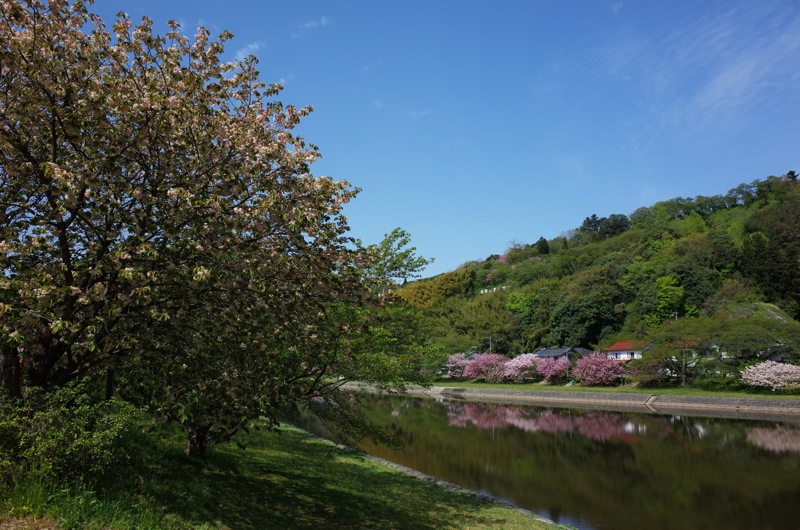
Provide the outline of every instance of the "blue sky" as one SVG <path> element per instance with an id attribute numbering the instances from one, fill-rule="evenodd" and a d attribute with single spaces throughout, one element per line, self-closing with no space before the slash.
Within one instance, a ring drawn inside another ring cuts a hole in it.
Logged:
<path id="1" fill-rule="evenodd" d="M 589 215 L 629 214 L 637 208 L 672 198 L 722 194 L 739 184 L 800 169 L 800 3 L 795 0 L 679 0 L 573 0 L 407 0 L 399 1 L 353 0 L 324 1 L 98 0 L 92 9 L 109 21 L 117 11 L 126 11 L 134 21 L 150 15 L 161 34 L 168 19 L 178 20 L 190 36 L 202 24 L 215 35 L 226 28 L 236 35 L 225 47 L 229 57 L 252 53 L 258 57 L 263 80 L 284 84 L 280 101 L 316 109 L 300 126 L 299 133 L 320 148 L 323 158 L 312 166 L 313 173 L 343 179 L 364 190 L 345 210 L 354 236 L 373 244 L 398 225 L 410 232 L 420 255 L 437 259 L 424 273 L 425 277 L 455 269 L 464 262 L 503 252 L 511 241 L 534 243 L 541 235 L 549 239 L 578 226 Z"/>

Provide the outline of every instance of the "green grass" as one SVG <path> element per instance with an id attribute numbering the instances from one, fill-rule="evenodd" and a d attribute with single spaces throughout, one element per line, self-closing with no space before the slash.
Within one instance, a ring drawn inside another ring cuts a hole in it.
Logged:
<path id="1" fill-rule="evenodd" d="M 28 480 L 6 490 L 0 500 L 0 528 L 26 528 L 23 523 L 42 520 L 57 524 L 46 528 L 172 529 L 323 528 L 391 529 L 396 528 L 475 528 L 533 529 L 553 527 L 519 511 L 480 501 L 474 497 L 417 479 L 374 461 L 346 451 L 297 429 L 284 428 L 278 433 L 255 432 L 246 438 L 249 447 L 242 452 L 232 443 L 215 448 L 212 454 L 202 460 L 190 459 L 182 454 L 183 440 L 171 431 L 154 434 L 133 433 L 127 441 L 132 447 L 128 460 L 92 488 L 77 486 L 59 487 Z"/>
<path id="2" fill-rule="evenodd" d="M 770 399 L 783 399 L 796 400 L 800 399 L 800 395 L 776 393 L 768 391 L 724 390 L 708 390 L 692 387 L 647 387 L 643 388 L 630 386 L 608 387 L 588 387 L 577 385 L 568 386 L 562 385 L 546 385 L 538 383 L 526 383 L 520 384 L 504 383 L 491 383 L 468 381 L 439 380 L 432 384 L 436 386 L 447 386 L 454 387 L 486 389 L 490 388 L 508 390 L 529 390 L 579 392 L 612 393 L 681 396 L 741 398 Z"/>

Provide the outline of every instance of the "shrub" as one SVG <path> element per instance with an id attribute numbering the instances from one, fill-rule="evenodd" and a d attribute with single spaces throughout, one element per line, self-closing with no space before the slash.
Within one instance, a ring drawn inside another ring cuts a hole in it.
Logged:
<path id="1" fill-rule="evenodd" d="M 491 354 L 483 353 L 475 356 L 467 365 L 464 370 L 464 377 L 468 379 L 478 378 L 482 377 L 488 382 L 495 382 L 499 380 L 499 375 L 502 365 L 509 360 L 505 356 L 498 354 Z"/>
<path id="2" fill-rule="evenodd" d="M 780 363 L 772 361 L 766 361 L 761 363 L 751 366 L 740 372 L 743 382 L 749 385 L 754 386 L 768 387 L 775 391 L 786 387 L 800 385 L 800 366 Z"/>
<path id="3" fill-rule="evenodd" d="M 581 386 L 610 386 L 618 384 L 621 380 L 625 372 L 625 370 L 623 366 L 601 353 L 592 353 L 577 360 L 572 372 L 574 376 L 579 377 Z"/>
<path id="4" fill-rule="evenodd" d="M 550 357 L 539 358 L 537 362 L 537 372 L 547 380 L 552 381 L 564 377 L 568 372 L 571 364 L 567 358 L 562 358 L 558 359 Z"/>
<path id="5" fill-rule="evenodd" d="M 103 401 L 92 396 L 85 384 L 75 383 L 50 391 L 29 387 L 25 389 L 22 400 L 10 400 L 0 405 L 0 470 L 5 476 L 23 475 L 70 479 L 79 479 L 86 483 L 100 477 L 120 456 L 122 435 L 132 420 L 133 407 L 126 403 L 117 401 Z"/>
<path id="6" fill-rule="evenodd" d="M 521 382 L 525 379 L 533 377 L 537 375 L 537 355 L 528 353 L 517 356 L 518 357 L 508 360 L 503 364 L 499 374 L 499 379 L 505 381 L 512 380 L 510 381 Z"/>
<path id="7" fill-rule="evenodd" d="M 448 378 L 454 378 L 459 379 L 464 377 L 464 370 L 469 362 L 466 358 L 466 354 L 461 353 L 449 355 L 445 364 L 446 371 L 444 376 Z"/>

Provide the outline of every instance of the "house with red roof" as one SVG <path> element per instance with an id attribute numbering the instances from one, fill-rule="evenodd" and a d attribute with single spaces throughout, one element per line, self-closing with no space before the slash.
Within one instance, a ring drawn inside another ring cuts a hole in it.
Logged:
<path id="1" fill-rule="evenodd" d="M 610 359 L 622 362 L 627 362 L 634 359 L 640 359 L 642 356 L 642 351 L 647 347 L 647 343 L 643 341 L 618 341 L 608 348 L 601 351 Z"/>

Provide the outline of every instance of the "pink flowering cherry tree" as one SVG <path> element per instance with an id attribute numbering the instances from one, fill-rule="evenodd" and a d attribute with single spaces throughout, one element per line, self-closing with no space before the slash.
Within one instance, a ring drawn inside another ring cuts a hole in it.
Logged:
<path id="1" fill-rule="evenodd" d="M 537 362 L 537 370 L 540 375 L 550 382 L 566 377 L 570 367 L 570 361 L 566 358 L 561 358 L 557 359 L 552 357 L 542 357 Z"/>
<path id="2" fill-rule="evenodd" d="M 445 372 L 444 377 L 449 378 L 460 379 L 464 377 L 464 371 L 469 362 L 465 354 L 461 353 L 453 354 L 448 357 L 445 363 Z"/>
<path id="3" fill-rule="evenodd" d="M 495 382 L 499 381 L 502 367 L 504 363 L 508 361 L 508 358 L 499 354 L 482 353 L 475 356 L 467 365 L 464 370 L 464 377 L 468 379 L 483 378 L 488 382 Z"/>
<path id="4" fill-rule="evenodd" d="M 518 356 L 505 362 L 499 375 L 501 381 L 511 381 L 519 383 L 526 379 L 534 377 L 538 375 L 537 368 L 537 357 L 535 354 L 527 353 Z"/>
<path id="5" fill-rule="evenodd" d="M 583 386 L 612 386 L 618 384 L 626 372 L 623 366 L 599 352 L 596 352 L 580 358 L 576 362 L 572 372 L 574 376 L 580 378 L 580 384 Z"/>

